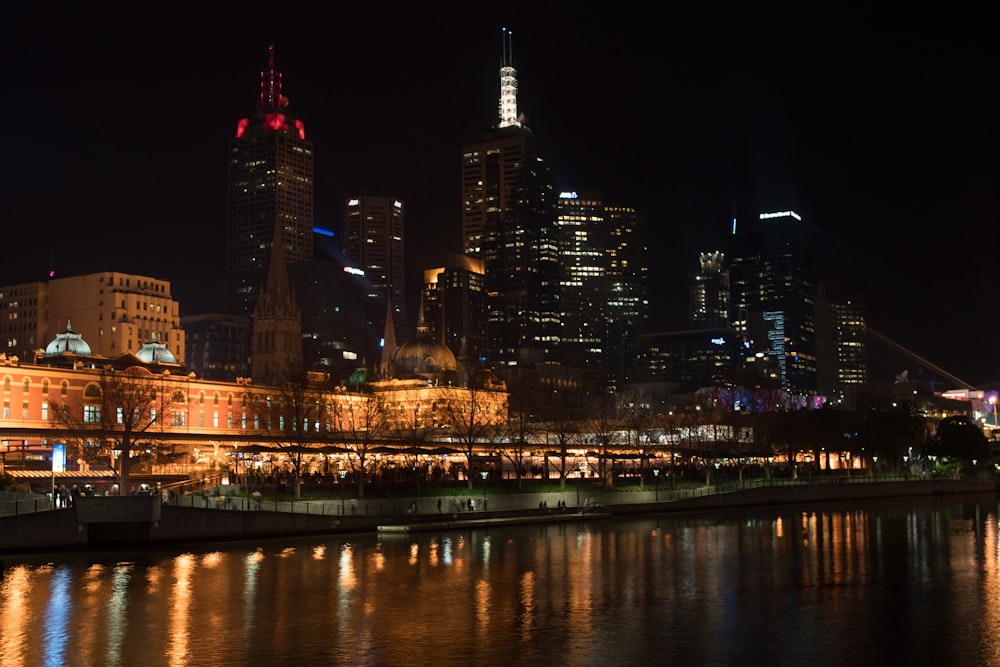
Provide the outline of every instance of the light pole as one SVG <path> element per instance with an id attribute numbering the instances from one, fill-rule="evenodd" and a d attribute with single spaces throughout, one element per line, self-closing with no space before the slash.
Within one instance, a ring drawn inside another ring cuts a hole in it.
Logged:
<path id="1" fill-rule="evenodd" d="M 584 473 L 578 464 L 577 468 L 578 476 L 577 475 L 576 496 L 576 505 L 578 509 L 580 506 L 580 501 L 581 479 Z"/>
<path id="2" fill-rule="evenodd" d="M 121 461 L 122 449 L 115 447 L 111 451 L 114 461 L 113 467 L 116 473 L 117 479 L 115 486 L 118 487 L 118 491 L 116 495 L 120 495 L 124 490 L 122 487 L 122 469 Z"/>
<path id="3" fill-rule="evenodd" d="M 998 427 L 997 416 L 997 397 L 995 394 L 990 397 L 989 401 L 992 405 L 993 417 L 994 421 L 993 422 L 994 427 Z"/>
<path id="4" fill-rule="evenodd" d="M 872 456 L 873 466 L 873 477 L 877 477 L 877 464 L 878 458 L 877 454 Z"/>
<path id="5" fill-rule="evenodd" d="M 341 490 L 341 515 L 343 516 L 345 512 L 345 480 L 347 472 L 345 469 L 340 469 L 338 474 L 339 474 Z"/>
<path id="6" fill-rule="evenodd" d="M 658 482 L 660 470 L 654 467 L 653 472 L 655 480 L 655 499 L 658 503 L 659 498 L 658 495 L 658 490 L 659 486 Z"/>
<path id="7" fill-rule="evenodd" d="M 486 486 L 488 475 L 488 471 L 483 471 L 479 472 L 483 480 L 483 511 L 487 510 L 486 509 L 486 503 L 487 499 Z"/>

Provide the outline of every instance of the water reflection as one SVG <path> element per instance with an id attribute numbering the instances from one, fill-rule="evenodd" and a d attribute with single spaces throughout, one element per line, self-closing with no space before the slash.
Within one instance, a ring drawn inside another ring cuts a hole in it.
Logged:
<path id="1" fill-rule="evenodd" d="M 794 507 L 412 535 L 361 535 L 206 546 L 171 552 L 69 554 L 5 558 L 0 585 L 0 649 L 4 665 L 256 665 L 288 662 L 363 665 L 632 664 L 898 664 L 1000 665 L 1000 542 L 995 495 L 799 508 Z"/>

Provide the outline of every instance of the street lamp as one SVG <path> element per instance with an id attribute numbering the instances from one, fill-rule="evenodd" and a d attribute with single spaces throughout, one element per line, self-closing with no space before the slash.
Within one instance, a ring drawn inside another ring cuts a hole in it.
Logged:
<path id="1" fill-rule="evenodd" d="M 872 456 L 873 466 L 873 476 L 877 477 L 877 464 L 878 458 L 877 454 Z"/>
<path id="2" fill-rule="evenodd" d="M 117 475 L 118 482 L 115 484 L 118 488 L 118 495 L 125 491 L 123 488 L 122 472 L 123 473 L 121 462 L 122 449 L 117 446 L 111 449 L 111 451 L 114 460 L 113 467 Z"/>
<path id="3" fill-rule="evenodd" d="M 658 482 L 660 470 L 654 467 L 653 472 L 655 480 L 655 499 L 658 503 L 659 498 L 658 497 L 658 489 L 659 487 Z"/>
<path id="4" fill-rule="evenodd" d="M 345 511 L 345 480 L 347 472 L 345 469 L 340 469 L 338 474 L 339 474 L 341 490 L 341 515 L 344 515 Z"/>
<path id="5" fill-rule="evenodd" d="M 486 509 L 486 484 L 488 475 L 488 471 L 483 471 L 479 472 L 483 480 L 483 511 L 487 510 Z"/>

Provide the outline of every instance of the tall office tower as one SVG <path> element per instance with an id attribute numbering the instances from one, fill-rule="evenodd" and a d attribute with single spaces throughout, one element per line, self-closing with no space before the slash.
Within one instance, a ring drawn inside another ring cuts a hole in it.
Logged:
<path id="1" fill-rule="evenodd" d="M 114 272 L 105 272 L 55 279 L 48 282 L 48 306 L 46 316 L 46 335 L 53 338 L 56 333 L 65 331 L 69 325 L 89 343 L 95 355 L 114 357 L 130 352 L 137 354 L 145 344 L 155 341 L 165 346 L 178 364 L 185 364 L 186 348 L 185 332 L 180 323 L 180 304 L 171 297 L 170 282 L 139 275 Z"/>
<path id="2" fill-rule="evenodd" d="M 783 388 L 794 394 L 807 394 L 816 390 L 816 364 L 814 314 L 814 286 L 808 271 L 809 262 L 805 255 L 805 239 L 800 217 L 794 210 L 760 214 L 756 228 L 735 234 L 729 269 L 732 294 L 732 314 L 734 326 L 744 338 L 744 360 L 748 366 L 762 366 L 761 372 L 774 380 Z"/>
<path id="3" fill-rule="evenodd" d="M 387 196 L 376 196 L 367 193 L 347 199 L 342 244 L 345 261 L 364 272 L 366 288 L 365 305 L 365 318 L 372 331 L 384 331 L 387 307 L 391 308 L 394 320 L 398 322 L 405 321 L 405 296 L 404 205 L 399 199 Z"/>
<path id="4" fill-rule="evenodd" d="M 240 311 L 251 313 L 270 253 L 275 229 L 283 229 L 288 262 L 313 260 L 314 185 L 313 145 L 306 137 L 303 123 L 291 113 L 288 99 L 282 92 L 282 74 L 275 69 L 274 46 L 269 47 L 267 68 L 260 74 L 260 90 L 255 114 L 239 121 L 235 136 L 229 143 L 226 268 L 230 274 L 239 277 Z"/>
<path id="5" fill-rule="evenodd" d="M 604 381 L 608 375 L 605 354 L 611 318 L 610 255 L 611 236 L 602 194 L 597 192 L 560 192 L 558 203 L 559 254 L 562 273 L 560 281 L 560 360 L 563 365 L 588 371 L 596 381 Z"/>
<path id="6" fill-rule="evenodd" d="M 49 336 L 46 327 L 47 297 L 48 293 L 47 284 L 43 282 L 34 282 L 0 287 L 0 353 L 10 358 L 15 357 L 26 363 L 32 362 L 36 351 L 43 348 L 54 335 Z M 65 330 L 65 322 L 61 330 Z"/>
<path id="7" fill-rule="evenodd" d="M 445 343 L 455 356 L 457 361 L 468 368 L 485 360 L 487 345 L 485 311 L 485 281 L 483 261 L 462 255 L 448 255 L 444 266 L 424 271 L 423 307 L 424 325 L 434 339 Z"/>
<path id="8" fill-rule="evenodd" d="M 730 290 L 729 273 L 725 265 L 724 253 L 720 251 L 699 254 L 699 272 L 693 276 L 690 291 L 689 314 L 689 323 L 692 328 L 728 327 L 730 320 L 729 314 Z"/>
<path id="9" fill-rule="evenodd" d="M 559 313 L 559 269 L 556 214 L 557 198 L 547 164 L 538 153 L 532 133 L 523 123 L 517 109 L 517 81 L 510 50 L 510 33 L 503 31 L 500 74 L 500 114 L 498 127 L 487 133 L 482 141 L 462 146 L 462 222 L 464 254 L 484 260 L 487 300 L 487 364 L 493 367 L 537 363 L 557 357 L 560 332 Z"/>
<path id="10" fill-rule="evenodd" d="M 819 286 L 816 308 L 817 389 L 820 394 L 832 400 L 843 400 L 851 390 L 868 382 L 868 370 L 864 302 L 860 297 L 844 295 L 837 284 L 822 282 Z"/>
<path id="11" fill-rule="evenodd" d="M 188 371 L 203 379 L 230 382 L 236 382 L 237 378 L 250 377 L 250 366 L 251 350 L 249 346 L 251 326 L 249 317 L 244 316 L 213 313 L 181 316 L 181 324 L 185 331 L 187 344 L 186 365 Z"/>
<path id="12" fill-rule="evenodd" d="M 609 324 L 605 350 L 609 381 L 620 382 L 629 382 L 637 377 L 639 354 L 638 336 L 647 329 L 649 320 L 648 275 L 648 260 L 645 236 L 645 214 L 633 208 L 620 206 L 605 206 L 605 215 L 610 241 L 607 247 L 608 264 L 608 294 L 607 311 Z"/>

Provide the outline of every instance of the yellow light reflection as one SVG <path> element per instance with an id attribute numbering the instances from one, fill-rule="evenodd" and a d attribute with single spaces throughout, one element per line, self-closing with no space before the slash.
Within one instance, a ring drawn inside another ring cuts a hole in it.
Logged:
<path id="1" fill-rule="evenodd" d="M 167 654 L 170 665 L 181 667 L 190 664 L 192 657 L 189 653 L 189 616 L 192 598 L 192 582 L 196 564 L 194 556 L 190 554 L 184 554 L 173 560 L 175 578 L 171 598 L 171 607 L 169 611 L 169 643 Z"/>
<path id="2" fill-rule="evenodd" d="M 27 630 L 33 626 L 33 611 L 28 601 L 33 576 L 27 566 L 18 566 L 6 571 L 0 586 L 0 635 L 0 653 L 3 657 L 5 667 L 24 667 L 23 659 L 27 642 Z"/>

